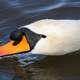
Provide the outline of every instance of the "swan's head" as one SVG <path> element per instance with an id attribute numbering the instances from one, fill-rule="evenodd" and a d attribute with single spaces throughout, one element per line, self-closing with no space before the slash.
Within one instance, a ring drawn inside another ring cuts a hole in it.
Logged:
<path id="1" fill-rule="evenodd" d="M 43 39 L 46 39 L 47 36 L 43 34 L 36 33 L 27 28 L 20 28 L 22 29 L 18 29 L 15 31 L 11 32 L 10 36 L 11 42 L 9 42 L 6 44 L 0 47 L 0 56 L 2 56 L 14 54 L 23 53 L 30 52 L 34 50 L 35 50 L 35 48 L 38 42 Z M 38 52 L 39 52 L 39 51 L 38 50 Z"/>

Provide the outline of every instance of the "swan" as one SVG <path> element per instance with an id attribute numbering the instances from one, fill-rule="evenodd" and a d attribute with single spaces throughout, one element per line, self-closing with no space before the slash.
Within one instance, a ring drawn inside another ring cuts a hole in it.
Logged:
<path id="1" fill-rule="evenodd" d="M 39 20 L 32 23 L 28 25 L 25 25 L 20 27 L 15 31 L 11 32 L 10 37 L 10 38 L 12 41 L 2 46 L 0 46 L 0 56 L 9 55 L 11 54 L 24 53 L 28 52 L 34 54 L 52 55 L 62 55 L 71 53 L 76 51 L 80 49 L 80 36 L 79 38 L 80 34 L 80 20 L 63 20 L 47 19 L 42 19 L 44 20 Z M 14 47 L 11 47 L 12 46 Z"/>

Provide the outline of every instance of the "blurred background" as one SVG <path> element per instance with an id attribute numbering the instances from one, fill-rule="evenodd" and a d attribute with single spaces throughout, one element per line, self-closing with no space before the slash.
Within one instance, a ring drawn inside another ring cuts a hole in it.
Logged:
<path id="1" fill-rule="evenodd" d="M 10 56 L 8 56 L 0 57 L 0 80 L 80 80 L 80 51 L 79 51 L 72 53 L 68 55 L 60 56 L 51 56 L 39 55 L 25 54 L 27 53 L 21 54 Z M 35 21 L 42 19 L 72 19 L 79 20 L 80 18 L 80 0 L 0 0 L 0 37 L 0 45 L 7 43 L 9 40 L 9 36 L 10 32 L 15 30 L 19 27 L 24 26 L 22 25 L 27 25 Z"/>

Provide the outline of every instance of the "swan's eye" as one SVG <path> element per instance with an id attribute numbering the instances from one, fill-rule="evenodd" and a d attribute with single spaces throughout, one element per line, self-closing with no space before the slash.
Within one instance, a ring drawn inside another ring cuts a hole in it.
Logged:
<path id="1" fill-rule="evenodd" d="M 47 36 L 42 34 L 41 36 L 42 38 L 46 38 Z"/>

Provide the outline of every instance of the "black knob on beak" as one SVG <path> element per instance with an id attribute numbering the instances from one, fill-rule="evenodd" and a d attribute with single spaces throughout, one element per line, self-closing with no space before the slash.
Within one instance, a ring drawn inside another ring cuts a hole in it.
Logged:
<path id="1" fill-rule="evenodd" d="M 11 32 L 10 37 L 10 39 L 14 41 L 13 45 L 15 46 L 21 42 L 19 41 L 21 41 L 23 36 L 22 32 L 21 32 L 17 30 L 18 31 L 15 31 Z"/>

